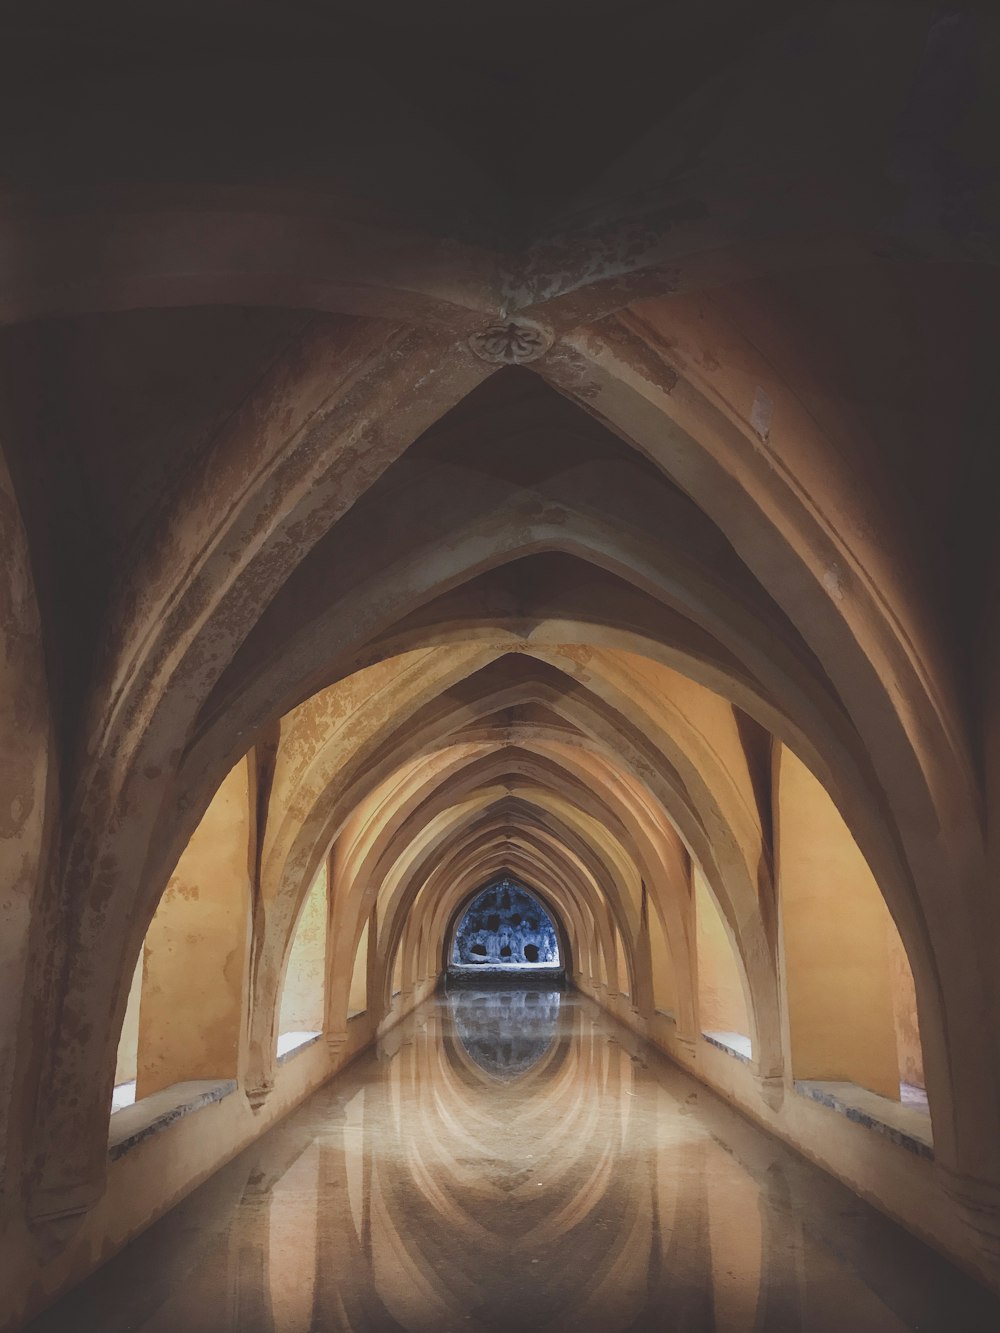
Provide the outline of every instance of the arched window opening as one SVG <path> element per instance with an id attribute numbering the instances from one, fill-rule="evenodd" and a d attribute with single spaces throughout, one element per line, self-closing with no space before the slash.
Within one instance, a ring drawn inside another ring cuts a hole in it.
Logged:
<path id="1" fill-rule="evenodd" d="M 360 937 L 355 958 L 349 995 L 348 1018 L 354 1017 L 367 1011 L 368 1003 L 369 921 L 366 921 Z"/>
<path id="2" fill-rule="evenodd" d="M 901 1101 L 926 1106 L 926 1087 L 914 980 L 906 952 L 894 922 L 886 910 L 885 918 L 893 1007 Z"/>
<path id="3" fill-rule="evenodd" d="M 923 1066 L 913 977 L 900 937 L 869 866 L 828 793 L 802 762 L 783 746 L 778 759 L 776 788 L 778 881 L 793 1073 L 796 1080 L 851 1084 L 893 1101 L 925 1107 Z"/>
<path id="4" fill-rule="evenodd" d="M 716 1044 L 744 1057 L 752 1056 L 749 1018 L 741 975 L 733 944 L 722 917 L 701 870 L 696 866 L 693 873 L 695 896 L 699 1022 L 702 1033 Z"/>
<path id="5" fill-rule="evenodd" d="M 178 1083 L 232 1079 L 236 1076 L 243 1016 L 249 893 L 247 869 L 250 827 L 247 763 L 242 759 L 223 781 L 183 853 L 153 916 L 133 975 L 118 1050 L 112 1112 Z"/>
<path id="6" fill-rule="evenodd" d="M 321 1033 L 324 1025 L 328 906 L 328 873 L 325 861 L 313 882 L 300 913 L 285 975 L 279 1015 L 277 1054 L 282 1055 L 309 1041 Z"/>
<path id="7" fill-rule="evenodd" d="M 143 952 L 140 952 L 132 977 L 125 1016 L 118 1047 L 112 1105 L 112 1113 L 135 1102 L 139 1028 L 139 1012 L 143 979 Z"/>
<path id="8" fill-rule="evenodd" d="M 456 974 L 474 968 L 487 972 L 513 972 L 526 969 L 560 970 L 561 960 L 557 929 L 548 912 L 530 892 L 506 879 L 483 891 L 472 902 L 458 924 L 451 949 L 449 972 Z"/>

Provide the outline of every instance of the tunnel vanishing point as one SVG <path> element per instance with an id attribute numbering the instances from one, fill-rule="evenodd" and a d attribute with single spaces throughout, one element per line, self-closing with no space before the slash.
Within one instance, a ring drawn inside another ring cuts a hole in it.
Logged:
<path id="1" fill-rule="evenodd" d="M 986 1289 L 1000 1292 L 1000 269 L 1000 14 L 988 3 L 558 0 L 309 3 L 51 4 L 3 6 L 0 100 L 0 1329 L 18 1329 L 62 1297 L 433 997 L 450 967 L 552 963 L 571 994 L 827 1173 Z M 543 907 L 550 925 L 481 920 L 459 946 L 462 913 L 505 883 Z"/>

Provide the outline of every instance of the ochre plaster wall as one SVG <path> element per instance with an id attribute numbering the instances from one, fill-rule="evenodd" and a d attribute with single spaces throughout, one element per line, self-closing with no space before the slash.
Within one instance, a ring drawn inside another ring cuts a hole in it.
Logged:
<path id="1" fill-rule="evenodd" d="M 776 826 L 777 866 L 793 1073 L 796 1079 L 848 1080 L 887 1097 L 899 1098 L 899 1075 L 885 905 L 868 865 L 826 791 L 800 760 L 783 746 L 776 760 Z"/>
<path id="2" fill-rule="evenodd" d="M 279 1034 L 296 1031 L 321 1031 L 323 1027 L 325 999 L 325 979 L 328 909 L 328 868 L 324 862 L 308 894 L 299 919 L 288 962 L 282 994 L 278 1030 Z"/>
<path id="3" fill-rule="evenodd" d="M 902 941 L 891 917 L 886 909 L 885 918 L 888 956 L 897 1046 L 898 1067 L 900 1081 L 921 1088 L 925 1086 L 923 1059 L 913 975 Z"/>
<path id="4" fill-rule="evenodd" d="M 136 1095 L 139 1099 L 181 1080 L 233 1077 L 237 1072 L 242 1020 L 248 922 L 248 862 L 249 828 L 247 763 L 242 759 L 226 777 L 179 861 L 147 933 L 144 949 L 144 975 L 140 1008 Z"/>
<path id="5" fill-rule="evenodd" d="M 693 871 L 695 894 L 698 984 L 699 1022 L 702 1031 L 728 1031 L 750 1036 L 750 1027 L 743 988 L 732 944 L 701 871 L 696 866 Z"/>

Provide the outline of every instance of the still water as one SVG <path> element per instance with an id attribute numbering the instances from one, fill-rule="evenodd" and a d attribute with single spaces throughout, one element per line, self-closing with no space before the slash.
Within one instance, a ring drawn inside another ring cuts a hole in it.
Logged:
<path id="1" fill-rule="evenodd" d="M 347 1333 L 548 1330 L 578 1333 L 861 1333 L 906 1330 L 976 1333 L 1000 1329 L 1000 1306 L 941 1259 L 652 1052 L 576 994 L 508 989 L 464 990 L 429 1001 L 382 1042 L 229 1165 L 32 1328 L 37 1333 Z"/>

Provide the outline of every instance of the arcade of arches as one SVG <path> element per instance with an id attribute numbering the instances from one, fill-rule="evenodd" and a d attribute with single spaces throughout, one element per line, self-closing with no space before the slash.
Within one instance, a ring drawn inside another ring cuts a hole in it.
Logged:
<path id="1" fill-rule="evenodd" d="M 503 878 L 538 896 L 556 925 L 568 987 L 987 1286 L 1000 1290 L 1000 987 L 997 435 L 999 23 L 988 7 L 890 3 L 508 4 L 506 10 L 448 3 L 326 6 L 247 0 L 237 25 L 210 6 L 111 6 L 106 19 L 53 2 L 46 24 L 5 18 L 3 204 L 0 220 L 0 735 L 0 1234 L 6 1278 L 0 1327 L 15 1328 L 69 1290 L 432 996 L 447 967 L 458 912 Z"/>

